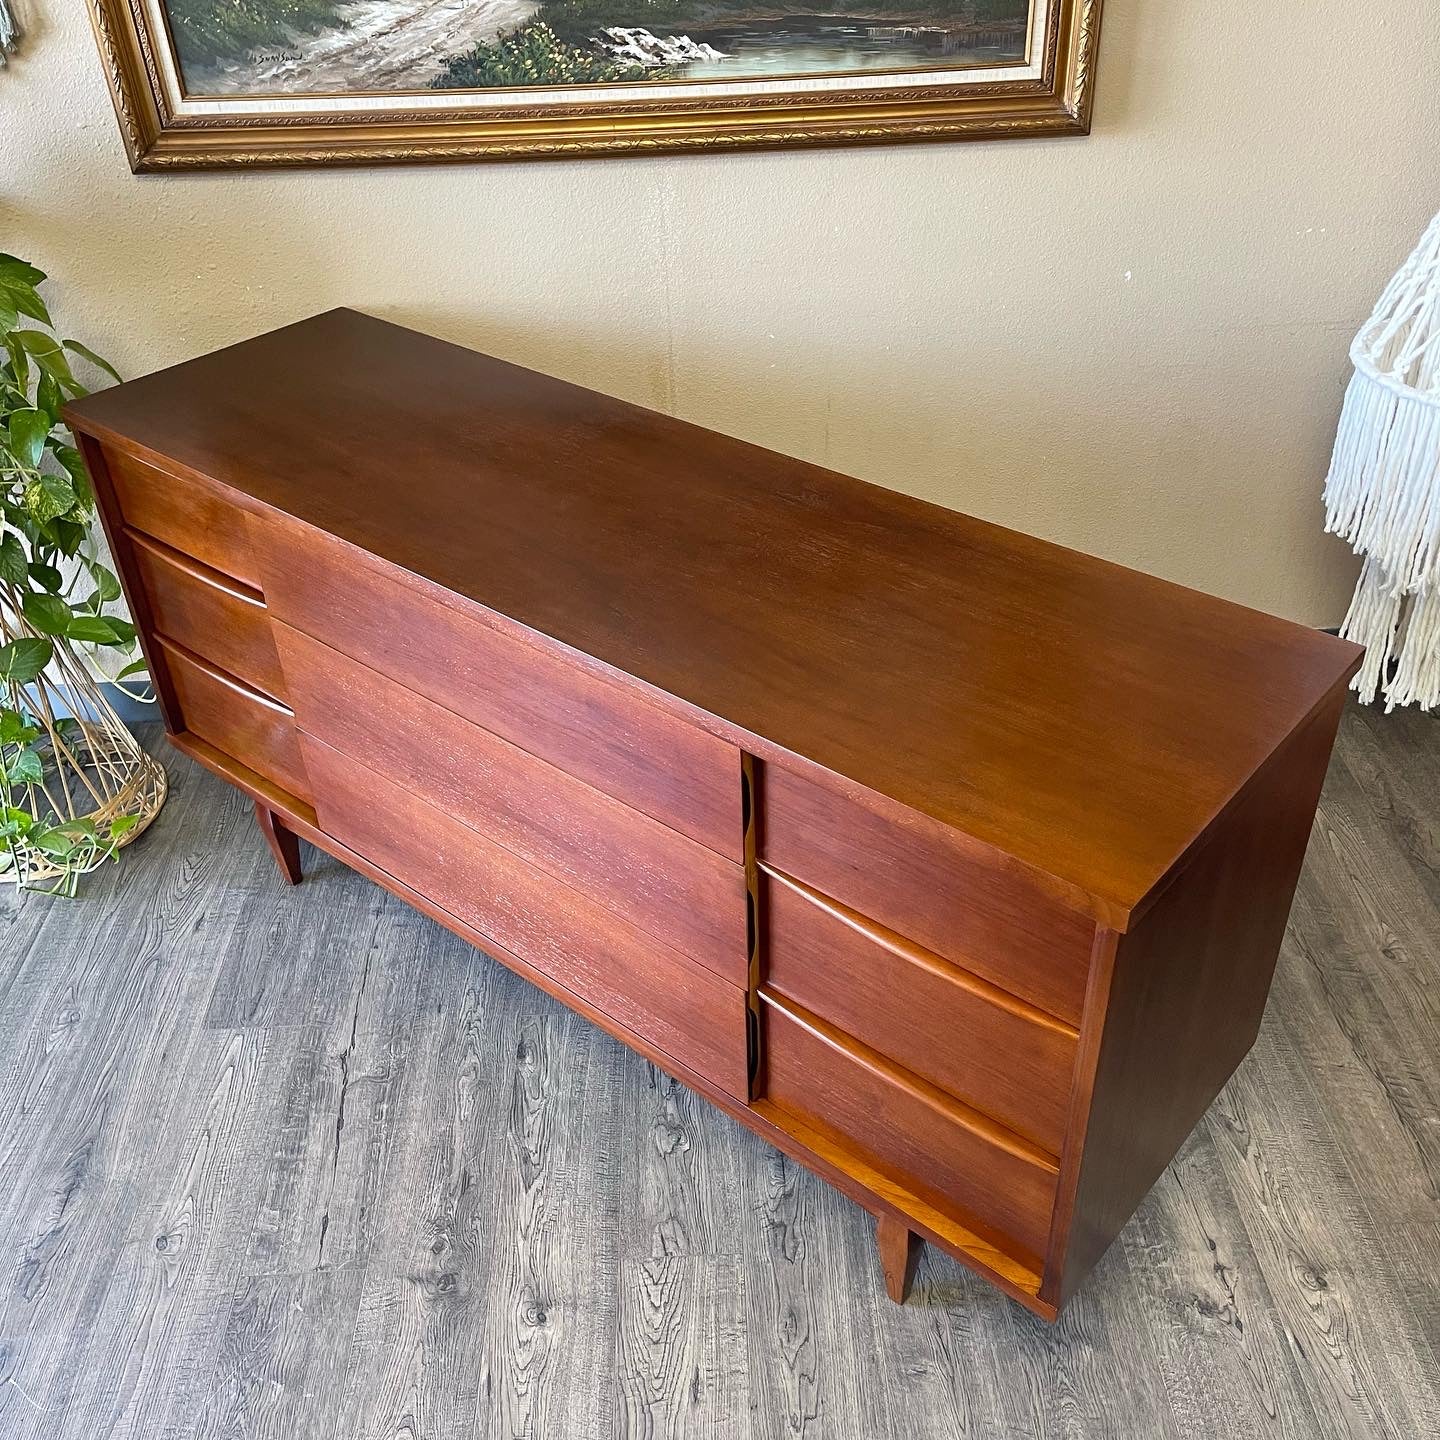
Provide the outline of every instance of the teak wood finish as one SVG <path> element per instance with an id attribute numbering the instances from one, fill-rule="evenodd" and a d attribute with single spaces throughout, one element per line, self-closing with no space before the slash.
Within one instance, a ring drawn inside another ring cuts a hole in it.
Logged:
<path id="1" fill-rule="evenodd" d="M 1041 1316 L 1055 1318 L 1254 1041 L 1357 647 L 353 313 L 339 310 L 69 406 L 174 744 L 248 793 L 286 878 L 299 878 L 297 836 L 310 840 L 473 941 L 641 1052 L 875 1213 L 888 1291 L 902 1298 L 920 1238 L 939 1244 Z"/>

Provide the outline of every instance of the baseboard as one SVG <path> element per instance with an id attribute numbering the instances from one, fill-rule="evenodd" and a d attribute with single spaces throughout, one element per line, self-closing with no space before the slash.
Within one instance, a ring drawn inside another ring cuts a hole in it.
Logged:
<path id="1" fill-rule="evenodd" d="M 100 686 L 101 692 L 120 720 L 128 726 L 161 719 L 158 707 L 154 702 L 144 702 L 135 698 L 127 688 L 110 681 L 101 681 Z M 50 693 L 62 717 L 76 715 L 69 692 L 69 686 L 51 686 Z M 136 681 L 142 683 L 141 678 L 137 676 Z"/>

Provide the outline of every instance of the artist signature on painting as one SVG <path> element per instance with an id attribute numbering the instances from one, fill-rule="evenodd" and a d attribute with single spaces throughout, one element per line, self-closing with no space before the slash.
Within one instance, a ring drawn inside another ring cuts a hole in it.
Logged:
<path id="1" fill-rule="evenodd" d="M 303 59 L 303 52 L 297 49 L 273 47 L 259 47 L 248 52 L 248 59 L 255 63 L 295 62 Z"/>

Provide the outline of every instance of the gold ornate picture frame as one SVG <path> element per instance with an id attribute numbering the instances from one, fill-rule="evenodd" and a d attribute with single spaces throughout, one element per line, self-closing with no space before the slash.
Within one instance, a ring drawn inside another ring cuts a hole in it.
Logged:
<path id="1" fill-rule="evenodd" d="M 427 0 L 88 0 L 129 161 L 136 172 L 259 166 L 534 158 L 717 149 L 1079 134 L 1089 129 L 1101 0 L 829 0 L 813 14 L 760 0 L 506 0 L 470 7 Z"/>

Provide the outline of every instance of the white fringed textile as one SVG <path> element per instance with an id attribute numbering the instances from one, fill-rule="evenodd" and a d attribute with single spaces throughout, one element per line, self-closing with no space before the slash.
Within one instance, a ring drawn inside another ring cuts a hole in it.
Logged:
<path id="1" fill-rule="evenodd" d="M 6 63 L 6 53 L 14 48 L 19 36 L 19 28 L 7 0 L 0 0 L 0 67 Z"/>
<path id="2" fill-rule="evenodd" d="M 1355 370 L 1347 390 L 1325 491 L 1326 530 L 1344 537 L 1366 560 L 1341 634 L 1367 646 L 1366 658 L 1352 685 L 1367 704 L 1383 690 L 1387 711 L 1417 702 L 1425 711 L 1440 703 L 1440 218 L 1437 214 L 1412 255 L 1391 282 L 1349 351 Z"/>

